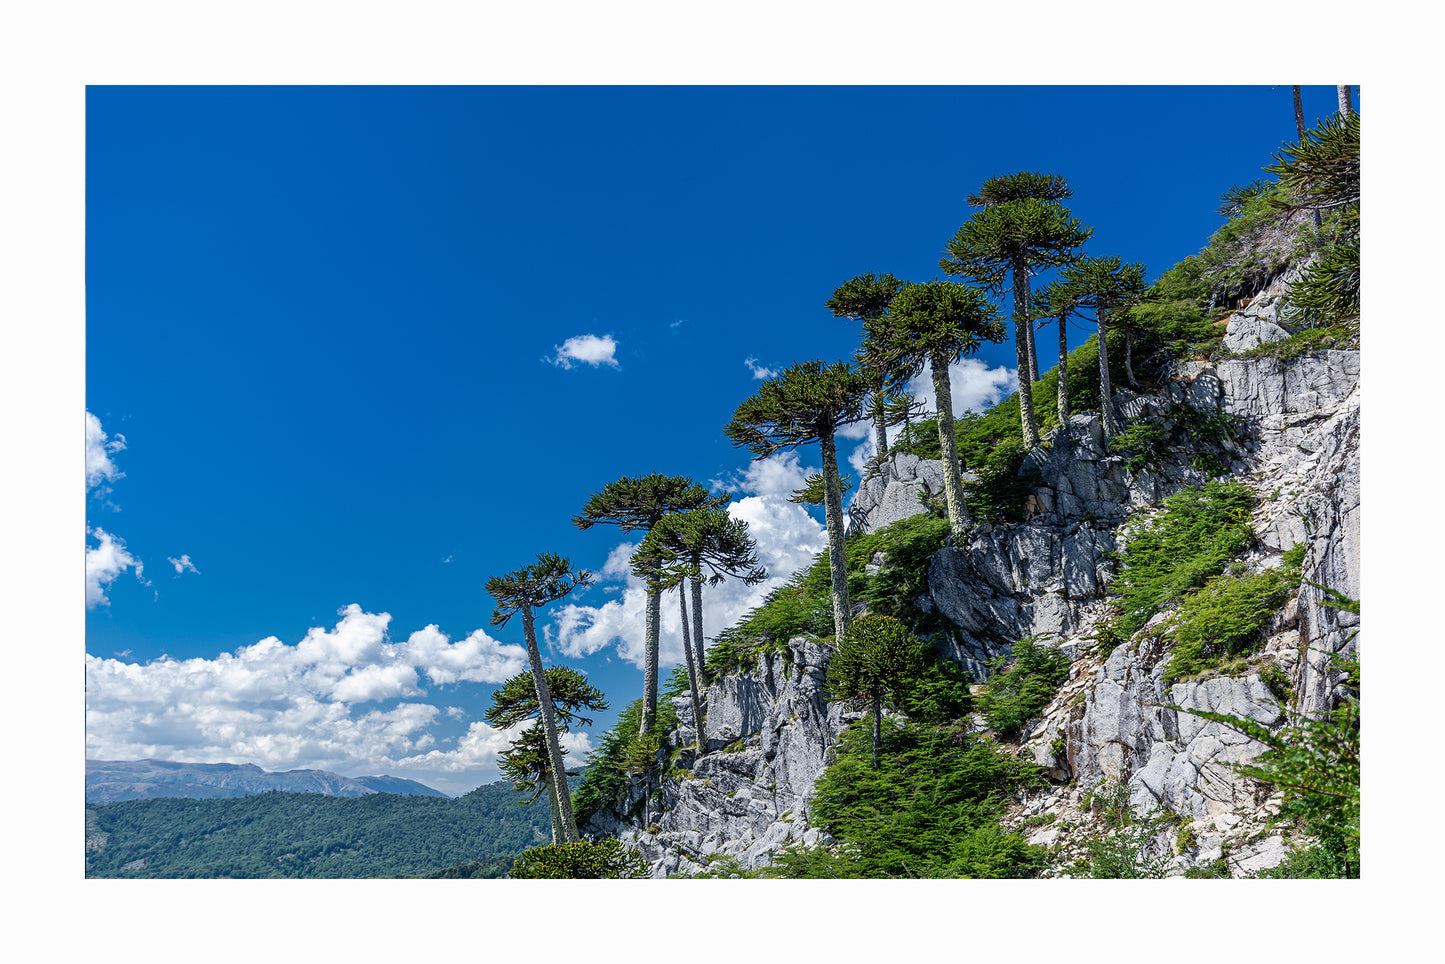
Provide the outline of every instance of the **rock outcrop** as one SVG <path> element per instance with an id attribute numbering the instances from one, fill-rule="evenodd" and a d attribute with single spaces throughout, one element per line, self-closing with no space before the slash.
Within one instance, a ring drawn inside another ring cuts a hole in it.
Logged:
<path id="1" fill-rule="evenodd" d="M 1008 819 L 1017 822 L 1047 813 L 1057 819 L 1032 839 L 1068 850 L 1070 827 L 1086 824 L 1086 799 L 1101 785 L 1124 783 L 1136 807 L 1168 809 L 1188 828 L 1174 860 L 1177 871 L 1226 856 L 1236 874 L 1274 865 L 1288 852 L 1285 840 L 1268 825 L 1279 796 L 1262 799 L 1233 769 L 1264 749 L 1240 733 L 1188 713 L 1191 708 L 1239 715 L 1274 726 L 1288 707 L 1312 713 L 1333 705 L 1339 680 L 1329 657 L 1358 646 L 1358 615 L 1330 606 L 1315 582 L 1354 599 L 1359 597 L 1359 356 L 1356 352 L 1326 351 L 1290 359 L 1240 358 L 1177 365 L 1164 393 L 1152 397 L 1120 391 L 1114 400 L 1121 422 L 1148 417 L 1167 425 L 1184 407 L 1234 415 L 1240 430 L 1214 454 L 1230 475 L 1255 491 L 1257 548 L 1241 562 L 1255 571 L 1279 564 L 1283 551 L 1304 543 L 1303 588 L 1272 621 L 1266 645 L 1244 672 L 1165 684 L 1169 642 L 1157 618 L 1133 637 L 1102 652 L 1092 634 L 1109 610 L 1107 590 L 1129 521 L 1145 519 L 1165 497 L 1210 478 L 1187 447 L 1169 450 L 1149 469 L 1131 473 L 1122 457 L 1107 450 L 1098 414 L 1077 414 L 1028 456 L 1024 470 L 1035 479 L 1025 522 L 977 525 L 931 558 L 923 608 L 938 610 L 949 622 L 941 643 L 979 679 L 988 661 L 1027 635 L 1064 648 L 1074 659 L 1071 677 L 1049 707 L 1026 727 L 1018 747 L 1060 782 L 1050 792 L 1020 803 Z M 648 856 L 657 875 L 694 870 L 720 854 L 755 868 L 783 846 L 826 839 L 808 823 L 808 798 L 850 716 L 825 699 L 826 646 L 797 638 L 786 654 L 764 654 L 755 670 L 717 680 L 707 693 L 709 735 L 728 742 L 663 787 L 651 816 L 642 817 L 638 790 L 620 812 L 596 817 L 591 832 L 616 833 Z M 942 489 L 941 464 L 900 454 L 860 487 L 851 509 L 851 531 L 868 532 L 921 511 Z M 1230 322 L 1236 344 L 1267 342 L 1270 304 L 1258 298 Z M 679 701 L 680 745 L 690 740 L 690 709 Z"/>

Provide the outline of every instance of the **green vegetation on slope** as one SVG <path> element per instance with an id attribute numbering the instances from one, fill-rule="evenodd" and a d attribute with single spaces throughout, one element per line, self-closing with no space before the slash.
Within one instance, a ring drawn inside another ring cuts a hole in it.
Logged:
<path id="1" fill-rule="evenodd" d="M 87 806 L 87 827 L 107 835 L 104 847 L 86 852 L 86 877 L 237 878 L 343 878 L 422 875 L 468 862 L 485 862 L 490 858 L 510 858 L 528 847 L 550 840 L 550 814 L 546 806 L 519 806 L 509 782 L 487 784 L 457 799 L 379 793 L 352 798 L 278 792 L 211 800 L 163 798 Z"/>

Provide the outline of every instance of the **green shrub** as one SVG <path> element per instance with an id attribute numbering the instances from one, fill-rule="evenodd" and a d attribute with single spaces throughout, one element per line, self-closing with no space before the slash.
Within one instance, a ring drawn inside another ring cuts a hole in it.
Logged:
<path id="1" fill-rule="evenodd" d="M 550 845 L 529 849 L 517 857 L 509 875 L 514 879 L 635 879 L 649 877 L 649 865 L 639 852 L 626 850 L 617 839 L 605 839 L 596 843 L 582 842 Z"/>
<path id="2" fill-rule="evenodd" d="M 1226 660 L 1253 654 L 1263 642 L 1262 632 L 1273 613 L 1283 605 L 1299 585 L 1299 569 L 1283 566 L 1255 574 L 1243 576 L 1220 575 L 1209 580 L 1203 588 L 1184 597 L 1166 625 L 1173 645 L 1165 680 L 1170 682 L 1196 675 L 1216 667 Z"/>
<path id="3" fill-rule="evenodd" d="M 1146 469 L 1158 468 L 1165 457 L 1170 433 L 1158 419 L 1141 419 L 1131 422 L 1126 429 L 1113 437 L 1109 443 L 1110 450 L 1125 456 L 1129 471 L 1136 474 Z"/>
<path id="4" fill-rule="evenodd" d="M 1033 877 L 1044 865 L 1044 851 L 1028 846 L 1020 834 L 1003 832 L 998 823 L 1006 799 L 1026 789 L 1040 789 L 1046 785 L 1035 765 L 999 752 L 988 740 L 968 740 L 959 728 L 885 721 L 884 748 L 877 770 L 871 766 L 871 728 L 851 727 L 840 741 L 836 763 L 819 778 L 811 805 L 815 823 L 852 850 L 826 858 L 809 855 L 810 866 L 837 871 L 844 866 L 851 877 Z"/>
<path id="5" fill-rule="evenodd" d="M 1173 814 L 1158 810 L 1148 814 L 1140 814 L 1129 804 L 1129 789 L 1127 784 L 1117 784 L 1110 787 L 1101 787 L 1091 796 L 1091 803 L 1102 811 L 1103 832 L 1092 837 L 1085 844 L 1086 857 L 1073 870 L 1074 876 L 1092 879 L 1158 879 L 1166 876 L 1171 863 L 1171 855 L 1158 841 L 1159 834 L 1174 822 Z"/>
<path id="6" fill-rule="evenodd" d="M 991 672 L 984 693 L 978 697 L 979 706 L 990 727 L 1007 739 L 1018 734 L 1025 722 L 1044 708 L 1069 676 L 1070 658 L 1060 650 L 1040 645 L 1032 638 L 1026 638 L 1014 644 L 1010 655 L 999 657 L 989 663 Z"/>
<path id="7" fill-rule="evenodd" d="M 1120 573 L 1111 588 L 1119 596 L 1123 612 L 1116 622 L 1118 632 L 1127 637 L 1137 631 L 1154 615 L 1223 570 L 1226 563 L 1247 548 L 1253 538 L 1250 516 L 1255 498 L 1245 486 L 1236 482 L 1211 481 L 1200 489 L 1183 491 L 1166 500 L 1164 513 L 1129 540 L 1122 553 Z"/>

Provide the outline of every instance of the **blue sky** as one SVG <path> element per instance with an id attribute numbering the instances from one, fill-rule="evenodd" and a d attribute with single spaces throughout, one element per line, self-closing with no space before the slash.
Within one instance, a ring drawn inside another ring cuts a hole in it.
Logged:
<path id="1" fill-rule="evenodd" d="M 573 739 L 575 760 L 639 693 L 640 587 L 622 577 L 629 540 L 610 526 L 580 532 L 569 522 L 590 493 L 622 475 L 676 473 L 734 492 L 777 584 L 822 546 L 821 523 L 785 498 L 818 463 L 816 448 L 754 465 L 720 431 L 763 372 L 800 360 L 851 356 L 858 331 L 822 308 L 833 287 L 864 270 L 932 280 L 945 242 L 970 214 L 962 199 L 989 176 L 1027 168 L 1065 175 L 1076 192 L 1070 209 L 1096 231 L 1087 251 L 1145 262 L 1151 277 L 1200 248 L 1218 224 L 1218 193 L 1252 178 L 1295 129 L 1289 87 L 88 88 L 86 98 L 87 693 L 87 756 L 244 762 L 407 776 L 454 794 L 492 780 L 505 737 L 480 724 L 492 687 L 520 668 L 521 625 L 493 631 L 484 581 L 553 550 L 599 573 L 599 585 L 543 613 L 544 657 L 586 670 L 613 701 L 591 732 Z M 958 408 L 986 406 L 1012 387 L 1012 345 L 989 346 L 954 372 Z M 721 588 L 705 604 L 709 636 L 747 608 L 765 589 Z M 1335 108 L 1333 87 L 1304 88 L 1309 122 Z M 678 658 L 675 602 L 664 606 L 664 657 Z M 857 433 L 839 449 L 858 461 L 868 443 Z"/>

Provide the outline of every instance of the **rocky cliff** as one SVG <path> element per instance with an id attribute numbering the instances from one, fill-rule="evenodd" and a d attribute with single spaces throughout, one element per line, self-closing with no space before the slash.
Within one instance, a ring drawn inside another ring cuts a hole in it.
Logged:
<path id="1" fill-rule="evenodd" d="M 1271 866 L 1285 857 L 1287 841 L 1266 823 L 1280 801 L 1235 775 L 1232 765 L 1258 755 L 1264 745 L 1182 710 L 1199 709 L 1243 715 L 1271 725 L 1283 720 L 1283 704 L 1312 712 L 1331 706 L 1338 681 L 1328 656 L 1358 646 L 1358 615 L 1322 605 L 1322 586 L 1359 598 L 1359 355 L 1326 350 L 1285 360 L 1239 357 L 1278 337 L 1277 308 L 1285 276 L 1231 317 L 1225 341 L 1235 358 L 1177 364 L 1158 395 L 1119 392 L 1114 401 L 1121 422 L 1150 416 L 1164 424 L 1210 411 L 1235 416 L 1237 430 L 1214 446 L 1207 461 L 1188 444 L 1164 451 L 1149 468 L 1134 471 L 1106 446 L 1099 414 L 1077 414 L 1029 455 L 1023 470 L 1034 480 L 1024 522 L 978 525 L 930 558 L 927 596 L 919 604 L 947 617 L 942 646 L 979 679 L 987 673 L 986 662 L 1018 639 L 1035 635 L 1072 655 L 1071 678 L 1043 713 L 1027 725 L 1017 749 L 1043 766 L 1055 782 L 1049 791 L 1015 804 L 1005 825 L 1036 828 L 1030 842 L 1056 846 L 1064 856 L 1088 823 L 1087 799 L 1101 784 L 1123 783 L 1136 807 L 1172 811 L 1188 831 L 1174 859 L 1176 870 L 1225 857 L 1236 874 Z M 639 785 L 625 805 L 595 818 L 588 832 L 619 836 L 651 859 L 656 876 L 695 870 L 721 854 L 754 868 L 787 844 L 825 839 L 809 822 L 808 797 L 850 715 L 824 698 L 828 647 L 795 638 L 785 654 L 764 655 L 753 670 L 719 679 L 706 693 L 709 735 L 728 744 L 701 757 L 650 795 Z M 1156 619 L 1132 637 L 1103 652 L 1091 635 L 1108 610 L 1116 554 L 1135 527 L 1175 491 L 1203 484 L 1212 474 L 1229 475 L 1255 492 L 1255 549 L 1241 562 L 1253 572 L 1280 565 L 1283 551 L 1304 543 L 1301 590 L 1272 618 L 1264 651 L 1230 674 L 1165 684 L 1167 641 Z M 861 485 L 851 508 L 851 532 L 867 532 L 922 511 L 942 487 L 941 464 L 899 454 Z M 677 701 L 684 728 L 673 745 L 691 742 L 689 707 Z"/>

